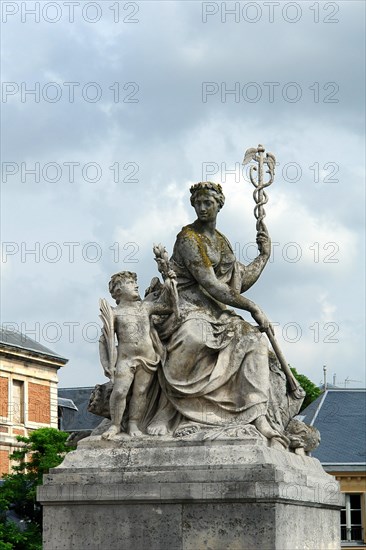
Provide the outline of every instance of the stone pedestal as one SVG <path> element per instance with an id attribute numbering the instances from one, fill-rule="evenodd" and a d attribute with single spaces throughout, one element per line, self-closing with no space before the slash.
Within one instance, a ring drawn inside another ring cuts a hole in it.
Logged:
<path id="1" fill-rule="evenodd" d="M 44 507 L 44 550 L 205 550 L 258 550 L 275 549 L 279 550 L 314 549 L 340 550 L 339 515 L 341 500 L 338 484 L 333 477 L 325 473 L 318 460 L 267 447 L 266 443 L 255 439 L 187 442 L 145 437 L 140 440 L 102 441 L 95 436 L 79 442 L 78 450 L 69 454 L 61 465 L 45 477 L 43 486 L 39 488 L 38 498 Z"/>

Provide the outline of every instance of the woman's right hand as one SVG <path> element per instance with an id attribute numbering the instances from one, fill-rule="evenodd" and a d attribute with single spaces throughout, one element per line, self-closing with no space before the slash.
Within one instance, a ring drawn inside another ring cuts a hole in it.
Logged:
<path id="1" fill-rule="evenodd" d="M 268 258 L 270 257 L 271 251 L 271 240 L 267 229 L 265 225 L 263 223 L 262 227 L 257 233 L 256 241 L 260 254 Z"/>

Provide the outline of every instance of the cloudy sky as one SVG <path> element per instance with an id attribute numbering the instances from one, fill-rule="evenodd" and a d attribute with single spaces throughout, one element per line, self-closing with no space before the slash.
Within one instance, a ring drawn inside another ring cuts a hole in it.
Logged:
<path id="1" fill-rule="evenodd" d="M 141 293 L 157 273 L 151 245 L 162 242 L 171 252 L 177 232 L 195 217 L 189 202 L 189 186 L 204 179 L 222 183 L 227 201 L 219 215 L 218 227 L 230 240 L 240 261 L 247 263 L 256 256 L 252 186 L 241 167 L 244 151 L 261 143 L 275 155 L 278 163 L 274 185 L 270 186 L 266 220 L 273 242 L 273 255 L 260 280 L 248 293 L 277 325 L 276 334 L 289 363 L 317 383 L 322 380 L 324 364 L 328 368 L 328 380 L 356 387 L 365 386 L 364 347 L 364 78 L 364 2 L 201 2 L 197 1 L 81 2 L 2 2 L 3 41 L 2 88 L 2 285 L 1 320 L 9 329 L 18 329 L 70 360 L 60 373 L 60 386 L 92 386 L 105 380 L 98 358 L 98 298 L 108 298 L 109 275 L 121 270 L 137 271 Z"/>

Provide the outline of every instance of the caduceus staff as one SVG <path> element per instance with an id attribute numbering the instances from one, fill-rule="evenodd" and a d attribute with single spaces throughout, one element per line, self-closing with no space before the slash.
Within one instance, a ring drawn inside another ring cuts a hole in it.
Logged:
<path id="1" fill-rule="evenodd" d="M 253 197 L 256 204 L 254 211 L 254 215 L 256 219 L 256 228 L 257 232 L 261 231 L 268 232 L 264 220 L 266 214 L 263 206 L 269 201 L 265 189 L 273 183 L 276 163 L 275 156 L 271 153 L 267 153 L 264 157 L 265 148 L 259 144 L 257 148 L 249 148 L 245 153 L 243 162 L 243 166 L 254 160 L 257 164 L 250 165 L 249 174 L 250 180 L 254 187 Z M 303 398 L 305 394 L 303 389 L 298 382 L 292 373 L 275 337 L 273 327 L 270 325 L 265 331 L 275 353 L 286 376 L 291 391 L 296 398 Z M 269 176 L 268 181 L 264 182 L 264 170 Z"/>

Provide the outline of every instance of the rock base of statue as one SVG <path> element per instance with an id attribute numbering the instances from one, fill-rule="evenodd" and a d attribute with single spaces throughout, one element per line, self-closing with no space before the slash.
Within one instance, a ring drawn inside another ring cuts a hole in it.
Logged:
<path id="1" fill-rule="evenodd" d="M 188 441 L 148 436 L 135 440 L 125 436 L 116 441 L 106 441 L 94 436 L 80 441 L 77 451 L 68 454 L 62 464 L 45 476 L 43 485 L 39 489 L 38 497 L 43 506 L 44 550 L 125 550 L 168 550 L 279 549 L 283 550 L 308 549 L 338 550 L 340 545 L 339 511 L 342 503 L 338 485 L 333 477 L 325 473 L 319 461 L 311 457 L 301 456 L 276 448 L 269 448 L 266 442 L 257 438 L 233 439 L 214 441 Z"/>

